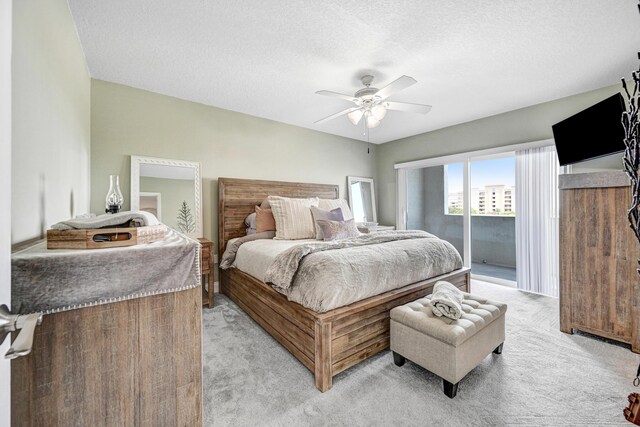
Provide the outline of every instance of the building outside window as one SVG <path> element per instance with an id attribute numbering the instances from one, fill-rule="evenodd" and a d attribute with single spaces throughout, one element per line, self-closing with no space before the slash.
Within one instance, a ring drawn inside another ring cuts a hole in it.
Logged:
<path id="1" fill-rule="evenodd" d="M 515 216 L 516 209 L 515 198 L 515 157 L 503 157 L 499 158 L 476 161 L 471 163 L 471 181 L 472 185 L 470 199 L 471 215 L 502 215 Z M 463 203 L 464 199 L 462 189 L 463 172 L 461 163 L 445 165 L 445 191 L 446 197 L 444 209 L 446 214 L 459 215 L 463 214 Z"/>

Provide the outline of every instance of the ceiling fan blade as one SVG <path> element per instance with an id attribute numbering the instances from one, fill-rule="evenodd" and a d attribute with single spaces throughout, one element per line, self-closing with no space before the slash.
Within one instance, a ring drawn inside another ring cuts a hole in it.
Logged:
<path id="1" fill-rule="evenodd" d="M 338 117 L 349 113 L 356 110 L 360 109 L 362 107 L 353 107 L 328 116 L 313 123 L 318 124 L 320 124 Z"/>
<path id="2" fill-rule="evenodd" d="M 340 98 L 349 101 L 354 102 L 357 100 L 354 96 L 342 94 L 335 92 L 325 90 L 321 90 L 314 93 L 317 93 L 315 94 Z"/>
<path id="3" fill-rule="evenodd" d="M 416 104 L 412 103 L 396 102 L 383 102 L 387 109 L 392 110 L 422 114 L 426 114 L 431 111 L 432 107 L 431 105 Z"/>
<path id="4" fill-rule="evenodd" d="M 404 75 L 403 75 L 378 91 L 375 95 L 381 99 L 385 99 L 393 94 L 406 88 L 418 82 L 414 78 Z"/>

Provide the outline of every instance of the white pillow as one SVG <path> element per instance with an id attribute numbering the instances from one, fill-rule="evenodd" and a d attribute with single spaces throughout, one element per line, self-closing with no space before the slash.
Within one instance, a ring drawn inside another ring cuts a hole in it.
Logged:
<path id="1" fill-rule="evenodd" d="M 268 201 L 272 210 L 276 225 L 276 233 L 275 240 L 315 239 L 316 235 L 314 221 L 310 210 L 311 206 L 318 206 L 319 200 L 317 197 L 304 199 L 299 199 L 276 196 L 269 196 Z"/>
<path id="2" fill-rule="evenodd" d="M 340 207 L 342 210 L 343 217 L 345 221 L 353 218 L 353 215 L 349 207 L 348 202 L 344 199 L 319 199 L 319 203 L 318 208 L 325 210 L 330 211 L 336 208 Z"/>

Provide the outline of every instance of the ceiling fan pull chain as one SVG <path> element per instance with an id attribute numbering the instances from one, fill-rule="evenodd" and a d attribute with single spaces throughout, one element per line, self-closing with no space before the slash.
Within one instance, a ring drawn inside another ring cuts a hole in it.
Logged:
<path id="1" fill-rule="evenodd" d="M 367 134 L 367 143 L 368 141 L 367 149 L 367 153 L 370 154 L 370 130 L 365 123 L 365 127 Z"/>

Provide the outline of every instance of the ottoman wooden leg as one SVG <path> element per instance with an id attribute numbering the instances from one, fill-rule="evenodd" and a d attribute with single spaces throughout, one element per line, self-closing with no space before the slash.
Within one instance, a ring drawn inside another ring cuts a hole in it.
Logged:
<path id="1" fill-rule="evenodd" d="M 406 361 L 405 357 L 404 357 L 399 354 L 395 352 L 391 352 L 393 353 L 394 363 L 398 366 L 402 366 L 404 365 Z"/>
<path id="2" fill-rule="evenodd" d="M 443 382 L 444 392 L 446 396 L 452 399 L 456 396 L 458 388 L 458 383 L 452 384 L 452 383 L 448 381 L 443 379 Z"/>
<path id="3" fill-rule="evenodd" d="M 503 349 L 503 344 L 505 343 L 501 343 L 499 346 L 494 349 L 493 353 L 497 354 L 501 354 Z"/>

